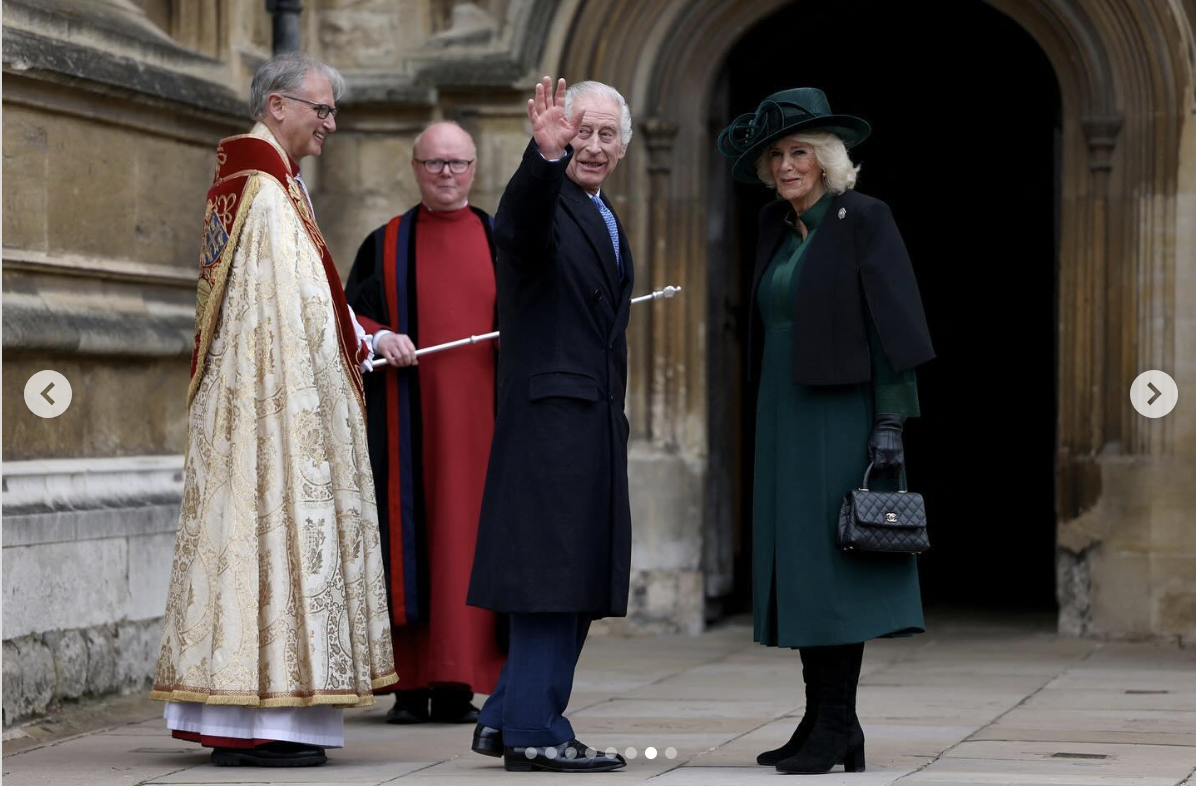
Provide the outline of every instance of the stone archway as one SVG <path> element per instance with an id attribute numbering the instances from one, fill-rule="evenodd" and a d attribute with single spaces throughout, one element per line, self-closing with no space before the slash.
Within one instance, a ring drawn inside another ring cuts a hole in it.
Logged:
<path id="1" fill-rule="evenodd" d="M 1196 630 L 1196 586 L 1181 581 L 1168 602 L 1161 594 L 1193 563 L 1157 570 L 1149 562 L 1152 546 L 1128 556 L 1121 544 L 1169 530 L 1168 518 L 1191 504 L 1174 487 L 1164 494 L 1159 481 L 1194 474 L 1196 416 L 1143 419 L 1131 410 L 1126 392 L 1136 374 L 1151 367 L 1169 370 L 1185 386 L 1178 348 L 1192 346 L 1191 326 L 1175 319 L 1180 290 L 1196 295 L 1196 285 L 1178 275 L 1177 258 L 1194 253 L 1192 233 L 1177 215 L 1177 207 L 1192 196 L 1193 163 L 1181 161 L 1181 141 L 1193 145 L 1190 117 L 1193 102 L 1192 3 L 1183 11 L 1167 0 L 1082 2 L 1078 0 L 988 0 L 1035 38 L 1055 69 L 1062 99 L 1057 484 L 1060 627 L 1073 633 L 1144 632 L 1163 634 Z M 654 309 L 635 320 L 631 333 L 634 460 L 660 469 L 644 477 L 681 477 L 688 492 L 701 491 L 708 458 L 706 353 L 708 152 L 714 140 L 705 120 L 716 73 L 730 48 L 753 25 L 787 3 L 780 1 L 677 0 L 661 4 L 614 0 L 581 6 L 575 13 L 557 72 L 618 84 L 637 111 L 638 152 L 614 174 L 619 209 L 640 231 L 633 237 L 641 282 L 683 285 L 686 295 L 679 307 Z M 658 498 L 642 487 L 637 497 L 666 543 L 700 540 L 700 510 L 684 499 Z M 1153 590 L 1132 611 L 1101 602 L 1101 586 L 1128 571 Z M 708 580 L 703 561 L 688 553 L 682 569 Z M 643 569 L 656 572 L 669 562 L 650 550 Z M 1182 609 L 1167 615 L 1159 604 Z"/>

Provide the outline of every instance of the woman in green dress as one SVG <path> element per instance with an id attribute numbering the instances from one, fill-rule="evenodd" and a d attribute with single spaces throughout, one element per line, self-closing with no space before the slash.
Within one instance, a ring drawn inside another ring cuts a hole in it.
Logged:
<path id="1" fill-rule="evenodd" d="M 806 712 L 790 740 L 780 748 L 760 754 L 757 761 L 787 773 L 821 773 L 842 762 L 848 771 L 864 770 L 864 736 L 854 708 L 864 643 L 872 638 L 910 635 L 924 630 L 915 556 L 841 551 L 834 544 L 835 521 L 845 492 L 859 486 L 868 465 L 892 475 L 904 465 L 902 430 L 906 418 L 920 415 L 913 368 L 934 357 L 910 260 L 887 205 L 853 191 L 857 172 L 846 151 L 867 137 L 871 127 L 859 117 L 833 114 L 821 90 L 799 87 L 769 96 L 754 113 L 741 116 L 719 136 L 719 151 L 734 159 L 734 178 L 773 187 L 780 198 L 762 209 L 752 293 L 750 347 L 758 399 L 753 507 L 754 639 L 764 645 L 799 649 L 805 686 Z"/>

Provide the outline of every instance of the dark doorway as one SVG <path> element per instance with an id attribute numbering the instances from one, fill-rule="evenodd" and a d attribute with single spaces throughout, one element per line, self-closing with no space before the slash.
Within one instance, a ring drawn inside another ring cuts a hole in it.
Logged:
<path id="1" fill-rule="evenodd" d="M 852 153 L 861 170 L 857 189 L 890 204 L 915 266 L 938 358 L 917 374 L 923 417 L 908 424 L 906 442 L 910 487 L 926 496 L 933 548 L 919 562 L 926 606 L 1051 610 L 1055 608 L 1054 458 L 1056 442 L 1058 142 L 1061 104 L 1056 79 L 1045 54 L 1019 25 L 981 2 L 903 4 L 870 0 L 840 0 L 834 3 L 797 2 L 756 25 L 733 50 L 715 87 L 709 126 L 713 136 L 737 114 L 753 111 L 764 96 L 788 87 L 815 86 L 825 91 L 834 111 L 860 115 L 873 125 L 873 136 Z M 759 208 L 773 197 L 766 189 L 729 183 L 729 163 L 713 154 L 711 185 L 711 331 L 711 378 L 743 379 L 746 309 Z M 733 587 L 719 606 L 726 611 L 750 604 L 750 506 L 755 404 L 743 386 L 711 384 L 711 471 L 733 473 L 719 482 L 730 493 L 736 561 Z M 733 457 L 720 463 L 713 457 L 720 450 Z"/>

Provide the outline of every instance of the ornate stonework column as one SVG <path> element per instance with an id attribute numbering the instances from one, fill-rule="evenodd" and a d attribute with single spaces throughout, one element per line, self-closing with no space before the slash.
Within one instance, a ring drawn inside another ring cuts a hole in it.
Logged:
<path id="1" fill-rule="evenodd" d="M 641 419 L 644 437 L 664 446 L 676 446 L 681 415 L 684 411 L 686 393 L 684 375 L 685 309 L 670 305 L 649 311 L 644 321 L 648 328 L 637 338 L 643 343 L 637 363 L 648 388 L 648 404 Z M 682 287 L 682 297 L 686 297 L 685 266 L 670 249 L 676 246 L 670 242 L 669 201 L 669 178 L 672 166 L 672 151 L 678 130 L 678 125 L 656 118 L 651 118 L 641 124 L 649 154 L 649 220 L 650 255 L 642 273 L 653 291 L 672 284 Z"/>
<path id="2" fill-rule="evenodd" d="M 1090 406 L 1089 417 L 1079 424 L 1084 431 L 1073 432 L 1078 442 L 1092 452 L 1099 452 L 1106 442 L 1119 440 L 1121 435 L 1120 401 L 1123 397 L 1119 377 L 1122 324 L 1121 315 L 1121 283 L 1117 265 L 1110 260 L 1110 250 L 1113 244 L 1109 211 L 1109 183 L 1113 165 L 1113 157 L 1123 119 L 1117 114 L 1086 115 L 1081 122 L 1088 148 L 1087 164 L 1090 178 L 1091 258 L 1087 272 L 1089 279 L 1083 283 L 1083 291 L 1091 293 L 1091 317 L 1088 325 L 1103 326 L 1103 333 L 1093 333 L 1087 358 L 1080 360 L 1089 364 L 1085 390 L 1093 392 L 1086 403 Z"/>

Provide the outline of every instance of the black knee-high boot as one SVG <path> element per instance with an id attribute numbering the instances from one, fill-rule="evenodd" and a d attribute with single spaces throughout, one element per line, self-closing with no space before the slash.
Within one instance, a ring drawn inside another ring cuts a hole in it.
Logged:
<path id="1" fill-rule="evenodd" d="M 823 648 L 819 656 L 819 697 L 818 710 L 813 729 L 798 753 L 779 762 L 776 769 L 781 773 L 808 774 L 825 773 L 842 761 L 847 772 L 863 772 L 865 767 L 863 732 L 856 715 L 855 700 L 863 652 L 863 643 Z"/>
<path id="2" fill-rule="evenodd" d="M 805 710 L 802 718 L 788 742 L 779 748 L 763 752 L 757 758 L 758 764 L 772 766 L 795 755 L 806 741 L 814 726 L 819 702 L 818 675 L 818 650 L 823 648 L 802 648 L 799 650 L 802 663 L 802 674 L 805 687 Z"/>

